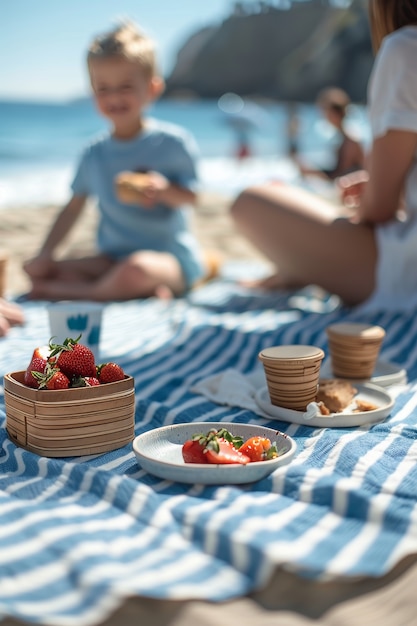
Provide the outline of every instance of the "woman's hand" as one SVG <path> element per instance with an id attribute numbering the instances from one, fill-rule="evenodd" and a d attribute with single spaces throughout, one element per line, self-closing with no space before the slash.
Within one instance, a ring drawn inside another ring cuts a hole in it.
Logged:
<path id="1" fill-rule="evenodd" d="M 342 203 L 348 208 L 358 208 L 366 184 L 369 180 L 369 175 L 367 171 L 363 170 L 359 170 L 340 177 L 336 181 L 336 182 L 340 195 Z"/>
<path id="2" fill-rule="evenodd" d="M 17 325 L 24 325 L 25 319 L 23 311 L 18 304 L 8 301 L 0 297 L 0 337 L 7 335 L 11 327 Z"/>

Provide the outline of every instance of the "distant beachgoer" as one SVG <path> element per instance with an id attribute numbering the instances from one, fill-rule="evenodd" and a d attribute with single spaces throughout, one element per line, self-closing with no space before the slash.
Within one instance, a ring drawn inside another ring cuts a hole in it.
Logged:
<path id="1" fill-rule="evenodd" d="M 238 94 L 231 92 L 226 92 L 218 99 L 218 107 L 222 114 L 222 120 L 232 129 L 235 136 L 235 146 L 233 156 L 239 161 L 243 160 L 249 157 L 253 156 L 252 143 L 252 133 L 256 130 L 260 130 L 265 123 L 267 118 L 263 107 L 248 99 L 244 99 Z"/>
<path id="2" fill-rule="evenodd" d="M 188 224 L 188 208 L 197 201 L 196 145 L 192 136 L 183 128 L 145 117 L 143 110 L 163 92 L 164 82 L 157 72 L 154 43 L 131 23 L 126 23 L 112 31 L 96 38 L 88 49 L 87 62 L 93 94 L 99 112 L 111 122 L 111 131 L 91 144 L 84 152 L 72 184 L 73 196 L 59 214 L 36 257 L 26 262 L 24 268 L 33 283 L 29 296 L 33 299 L 87 299 L 101 301 L 124 300 L 162 294 L 181 295 L 204 276 L 205 270 L 202 254 Z M 80 216 L 89 196 L 97 196 L 99 215 L 97 238 L 98 254 L 87 258 L 69 258 L 57 260 L 55 254 L 56 249 Z"/>
<path id="3" fill-rule="evenodd" d="M 235 155 L 238 160 L 242 160 L 251 156 L 251 152 L 249 138 L 247 133 L 240 132 L 238 135 L 238 141 Z"/>
<path id="4" fill-rule="evenodd" d="M 9 331 L 12 326 L 21 325 L 24 323 L 24 314 L 22 308 L 18 304 L 5 300 L 4 298 L 0 298 L 0 337 L 7 335 Z"/>
<path id="5" fill-rule="evenodd" d="M 319 169 L 306 166 L 298 156 L 297 161 L 301 174 L 306 175 L 315 175 L 328 180 L 333 180 L 345 174 L 364 168 L 365 160 L 364 150 L 361 143 L 350 134 L 346 128 L 345 122 L 348 108 L 351 103 L 349 96 L 344 90 L 334 87 L 329 87 L 320 92 L 317 99 L 317 105 L 322 112 L 325 118 L 336 130 L 339 136 L 339 145 L 335 155 L 335 162 L 333 167 L 326 169 Z"/>
<path id="6" fill-rule="evenodd" d="M 369 309 L 409 308 L 417 306 L 417 10 L 416 0 L 369 0 L 369 12 L 372 39 L 376 55 L 369 85 L 369 116 L 372 134 L 372 143 L 367 162 L 368 170 L 349 174 L 341 179 L 343 197 L 350 196 L 349 209 L 344 217 L 340 215 L 340 204 L 331 202 L 310 191 L 290 185 L 263 185 L 244 190 L 231 206 L 231 213 L 240 231 L 273 262 L 277 270 L 272 276 L 251 285 L 267 288 L 294 288 L 313 284 L 339 296 L 344 303 L 351 306 L 363 304 Z M 357 200 L 357 206 L 352 208 L 352 197 Z"/>
<path id="7" fill-rule="evenodd" d="M 287 135 L 288 147 L 287 152 L 289 157 L 294 159 L 298 158 L 298 137 L 300 130 L 300 124 L 299 117 L 297 111 L 297 105 L 290 101 L 287 105 L 288 122 L 287 123 Z"/>

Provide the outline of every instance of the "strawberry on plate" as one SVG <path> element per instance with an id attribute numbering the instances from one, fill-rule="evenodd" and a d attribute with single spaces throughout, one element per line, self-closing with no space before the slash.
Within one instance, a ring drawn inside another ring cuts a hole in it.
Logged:
<path id="1" fill-rule="evenodd" d="M 219 438 L 216 440 L 212 440 L 207 446 L 206 451 L 206 455 L 208 463 L 219 464 L 240 464 L 244 465 L 250 462 L 250 458 L 244 454 L 241 453 L 239 449 L 235 448 L 231 442 L 223 438 Z"/>
<path id="2" fill-rule="evenodd" d="M 243 441 L 241 437 L 234 437 L 225 427 L 218 430 L 212 429 L 205 435 L 201 433 L 193 435 L 191 439 L 186 441 L 183 445 L 182 450 L 183 459 L 187 463 L 235 464 L 246 464 L 250 462 L 249 457 L 241 453 L 238 448 L 240 447 Z"/>
<path id="3" fill-rule="evenodd" d="M 264 437 L 254 436 L 245 441 L 239 449 L 239 451 L 249 457 L 251 462 L 257 462 L 267 460 L 274 458 L 278 455 L 276 444 L 271 444 L 270 439 Z"/>
<path id="4" fill-rule="evenodd" d="M 185 442 L 182 447 L 182 455 L 185 463 L 201 463 L 205 464 L 208 463 L 207 457 L 205 453 L 205 445 L 201 444 L 199 440 L 193 438 Z"/>

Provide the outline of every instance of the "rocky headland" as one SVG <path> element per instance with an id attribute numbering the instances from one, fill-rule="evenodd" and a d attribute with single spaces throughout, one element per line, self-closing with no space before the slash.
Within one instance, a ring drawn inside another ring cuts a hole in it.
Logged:
<path id="1" fill-rule="evenodd" d="M 289 4 L 272 2 L 237 2 L 232 12 L 222 23 L 205 27 L 192 35 L 179 50 L 174 68 L 166 81 L 166 96 L 216 98 L 227 92 L 234 92 L 242 96 L 254 96 L 286 101 L 312 102 L 320 89 L 330 85 L 339 86 L 348 92 L 353 101 L 360 103 L 366 101 L 366 87 L 374 57 L 371 43 L 366 6 L 363 0 L 354 0 L 348 8 L 337 7 L 324 0 L 311 0 L 307 2 Z"/>

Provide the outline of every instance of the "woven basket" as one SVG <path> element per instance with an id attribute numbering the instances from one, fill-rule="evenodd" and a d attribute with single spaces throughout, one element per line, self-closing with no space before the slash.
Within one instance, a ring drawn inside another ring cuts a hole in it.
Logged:
<path id="1" fill-rule="evenodd" d="M 122 447 L 134 439 L 134 424 L 135 402 L 134 379 L 127 375 L 124 380 L 99 386 L 57 390 L 35 390 L 23 384 L 24 370 L 4 375 L 4 390 L 6 413 L 6 429 L 11 440 L 17 445 L 39 455 L 49 457 L 65 457 L 98 454 L 106 452 Z"/>

